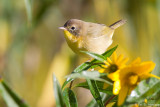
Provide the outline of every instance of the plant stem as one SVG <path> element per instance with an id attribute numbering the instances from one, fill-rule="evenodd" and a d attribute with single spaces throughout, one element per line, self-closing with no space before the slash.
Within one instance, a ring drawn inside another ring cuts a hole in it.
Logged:
<path id="1" fill-rule="evenodd" d="M 72 85 L 74 80 L 72 81 L 71 82 L 69 86 L 70 90 L 72 87 Z"/>
<path id="2" fill-rule="evenodd" d="M 112 99 L 116 97 L 116 95 L 114 95 L 110 97 L 105 103 L 105 107 L 106 107 L 107 103 L 108 105 L 109 103 Z"/>

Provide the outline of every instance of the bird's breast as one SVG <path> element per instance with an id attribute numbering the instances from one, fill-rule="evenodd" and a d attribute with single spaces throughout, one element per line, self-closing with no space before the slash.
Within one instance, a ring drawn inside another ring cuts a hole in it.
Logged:
<path id="1" fill-rule="evenodd" d="M 77 36 L 79 37 L 75 36 L 68 31 L 66 31 L 68 30 L 64 31 L 66 42 L 67 40 L 67 43 L 72 50 L 76 53 L 79 54 L 81 50 L 82 51 L 86 51 L 85 47 L 84 49 L 85 45 L 84 47 L 83 42 L 82 36 Z"/>

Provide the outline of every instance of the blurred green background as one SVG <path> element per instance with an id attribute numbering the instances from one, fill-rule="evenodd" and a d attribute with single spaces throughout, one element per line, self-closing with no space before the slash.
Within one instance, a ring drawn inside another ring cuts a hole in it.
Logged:
<path id="1" fill-rule="evenodd" d="M 129 57 L 131 60 L 137 57 L 141 57 L 143 61 L 150 60 L 154 61 L 157 64 L 156 69 L 160 70 L 158 66 L 160 60 L 159 56 L 160 52 L 160 47 L 159 49 L 160 41 L 160 0 L 0 0 L 0 74 L 13 90 L 27 102 L 32 107 L 54 107 L 55 105 L 52 80 L 52 73 L 54 72 L 61 84 L 65 81 L 65 75 L 69 74 L 76 66 L 82 62 L 70 49 L 67 45 L 62 32 L 58 27 L 62 26 L 68 19 L 75 18 L 90 22 L 101 23 L 109 25 L 120 19 L 127 19 L 127 23 L 123 26 L 117 29 L 115 32 L 113 39 L 114 42 L 110 48 L 118 44 L 119 46 L 117 52 L 119 54 L 123 54 Z M 83 89 L 75 89 L 77 94 L 79 103 L 79 107 L 83 107 L 90 99 L 90 96 L 87 100 L 87 94 L 89 97 L 90 92 Z M 0 103 L 1 107 L 7 107 L 4 101 L 0 96 Z M 152 72 L 158 75 L 158 72 Z"/>

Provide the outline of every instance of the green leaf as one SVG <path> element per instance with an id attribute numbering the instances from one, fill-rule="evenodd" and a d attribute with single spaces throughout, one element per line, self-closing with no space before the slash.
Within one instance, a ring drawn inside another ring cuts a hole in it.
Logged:
<path id="1" fill-rule="evenodd" d="M 110 85 L 113 85 L 112 82 L 106 80 L 99 77 L 105 76 L 108 75 L 104 73 L 100 73 L 97 71 L 82 71 L 84 72 L 74 73 L 73 73 L 67 76 L 66 77 L 74 79 L 77 78 L 82 78 L 96 80 L 104 82 Z"/>
<path id="2" fill-rule="evenodd" d="M 83 72 L 81 71 L 87 70 L 91 67 L 93 63 L 97 63 L 100 62 L 95 59 L 94 58 L 91 62 L 87 62 L 83 63 L 74 70 L 73 72 Z M 113 48 L 109 50 L 102 54 L 105 58 L 110 57 L 115 50 L 117 49 L 118 45 Z M 62 86 L 62 89 L 70 82 L 75 79 L 68 78 L 67 79 Z"/>
<path id="3" fill-rule="evenodd" d="M 93 98 L 87 105 L 86 107 L 97 107 L 98 105 L 95 99 Z M 100 94 L 100 95 L 102 99 L 103 102 L 105 103 L 107 96 L 107 94 L 101 93 Z M 96 83 L 97 83 L 97 82 L 96 81 Z"/>
<path id="4" fill-rule="evenodd" d="M 77 72 L 81 72 L 81 70 L 86 70 L 90 68 L 91 67 L 91 63 L 87 62 L 86 62 L 82 64 L 77 67 L 72 73 Z M 67 84 L 73 80 L 75 79 L 67 78 L 65 82 L 63 83 L 62 88 L 63 89 Z"/>
<path id="5" fill-rule="evenodd" d="M 65 100 L 66 107 L 78 107 L 78 105 L 76 97 L 73 91 L 69 88 L 65 88 L 63 92 L 64 102 Z"/>
<path id="6" fill-rule="evenodd" d="M 65 107 L 65 104 L 63 98 L 61 89 L 59 83 L 54 74 L 53 75 L 53 81 L 54 85 L 53 83 L 54 89 L 54 94 L 56 101 L 56 107 Z"/>
<path id="7" fill-rule="evenodd" d="M 109 99 L 111 103 L 112 101 L 113 104 L 110 106 L 106 106 L 109 107 L 113 107 L 115 105 L 114 102 L 115 101 L 117 101 L 117 96 L 114 97 L 114 98 L 110 100 L 111 96 L 112 97 L 114 96 L 112 95 L 108 95 L 104 93 L 100 93 L 103 103 L 106 104 L 106 103 Z M 86 107 L 97 107 L 98 105 L 95 100 L 94 97 L 87 105 Z M 117 107 L 117 106 L 116 105 L 116 107 Z"/>
<path id="8" fill-rule="evenodd" d="M 152 96 L 147 99 L 147 103 L 155 101 L 154 102 L 154 104 L 160 104 L 160 90 L 156 91 L 153 95 L 150 95 Z"/>
<path id="9" fill-rule="evenodd" d="M 136 102 L 137 103 L 141 103 L 145 100 L 143 99 L 149 98 L 155 95 L 159 92 L 160 92 L 160 87 L 159 89 L 160 84 L 160 80 L 159 80 L 155 78 L 151 78 L 148 84 L 146 81 L 144 81 L 140 82 L 140 83 L 136 89 L 132 91 L 132 94 L 127 98 L 127 102 L 132 103 Z"/>
<path id="10" fill-rule="evenodd" d="M 104 62 L 106 60 L 104 56 L 102 55 L 100 55 L 95 53 L 84 51 L 80 51 L 94 58 L 99 61 Z"/>
<path id="11" fill-rule="evenodd" d="M 96 81 L 97 86 L 100 92 L 106 93 L 106 94 L 110 95 L 114 94 L 112 92 L 113 86 L 109 86 L 106 88 L 104 88 L 104 82 L 98 81 Z M 87 82 L 83 82 L 83 83 L 76 84 L 75 87 L 80 87 L 84 88 L 89 89 L 89 87 Z"/>
<path id="12" fill-rule="evenodd" d="M 5 101 L 8 107 L 28 107 L 30 106 L 26 104 L 23 99 L 20 98 L 7 84 L 2 80 L 0 80 L 0 93 Z"/>
<path id="13" fill-rule="evenodd" d="M 88 69 L 92 66 L 93 63 L 97 63 L 101 62 L 95 59 L 91 60 L 93 61 L 87 62 L 86 62 L 77 67 L 73 72 L 81 72 Z M 118 45 L 113 48 L 109 50 L 102 54 L 105 58 L 110 57 L 115 50 L 117 49 Z"/>
<path id="14" fill-rule="evenodd" d="M 92 94 L 92 95 L 96 101 L 99 106 L 100 107 L 104 107 L 104 105 L 102 101 L 102 99 L 100 95 L 99 90 L 98 90 L 96 82 L 93 80 L 87 79 L 87 82 L 90 90 Z"/>
<path id="15" fill-rule="evenodd" d="M 116 46 L 102 54 L 105 58 L 110 57 L 115 50 L 117 49 L 118 45 Z"/>

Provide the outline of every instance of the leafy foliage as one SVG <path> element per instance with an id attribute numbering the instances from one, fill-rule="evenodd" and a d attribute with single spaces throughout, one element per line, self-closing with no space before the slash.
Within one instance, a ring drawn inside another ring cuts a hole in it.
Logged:
<path id="1" fill-rule="evenodd" d="M 104 107 L 104 105 L 102 101 L 102 99 L 99 92 L 96 82 L 93 80 L 87 79 L 87 82 L 90 90 L 94 98 L 100 107 Z"/>
<path id="2" fill-rule="evenodd" d="M 133 94 L 130 94 L 132 95 L 128 97 L 127 102 L 136 103 L 143 103 L 144 101 L 144 99 L 149 98 L 147 99 L 152 98 L 152 100 L 156 100 L 152 97 L 160 96 L 156 93 L 159 93 L 160 91 L 160 87 L 159 89 L 160 83 L 160 81 L 154 78 L 151 78 L 149 81 L 149 83 L 145 82 L 147 81 L 142 81 L 138 86 L 133 92 Z"/>
<path id="3" fill-rule="evenodd" d="M 87 70 L 92 67 L 93 69 L 92 65 L 93 67 L 94 63 L 98 63 L 101 61 L 94 59 L 92 61 L 88 62 L 86 62 L 77 67 L 72 73 L 79 72 L 83 72 L 81 71 Z M 115 47 L 109 50 L 102 54 L 104 58 L 105 57 L 106 58 L 111 56 L 113 52 L 117 49 L 118 46 L 115 46 Z M 65 86 L 66 85 L 70 82 L 74 80 L 75 79 L 68 78 L 67 79 L 62 86 L 62 90 Z M 97 58 L 99 57 L 95 55 L 96 59 Z M 100 58 L 98 59 L 101 59 L 101 55 Z"/>
<path id="4" fill-rule="evenodd" d="M 95 107 L 99 106 L 100 107 L 111 106 L 116 107 L 117 105 L 118 97 L 112 93 L 114 88 L 113 86 L 113 82 L 115 82 L 108 78 L 109 73 L 101 73 L 97 71 L 87 71 L 88 69 L 97 67 L 94 65 L 103 65 L 105 60 L 116 50 L 117 46 L 113 48 L 104 53 L 105 54 L 99 55 L 94 53 L 88 52 L 83 52 L 91 56 L 96 59 L 94 59 L 90 62 L 86 62 L 77 67 L 70 75 L 66 76 L 67 78 L 62 87 L 62 89 L 55 75 L 53 75 L 54 97 L 55 95 L 56 102 L 56 106 L 59 107 L 78 107 L 78 104 L 76 96 L 73 90 L 73 86 L 75 88 L 81 87 L 90 90 L 91 94 L 92 94 L 93 98 L 86 106 L 87 107 Z M 137 103 L 143 105 L 147 105 L 147 103 L 143 101 L 145 100 L 143 99 L 147 99 L 150 104 L 160 104 L 159 95 L 160 91 L 159 84 L 160 86 L 160 82 L 158 79 L 152 78 L 151 79 L 142 81 L 139 84 L 125 100 L 125 101 L 122 106 L 130 106 Z M 28 107 L 28 105 L 23 101 L 10 89 L 6 83 L 2 80 L 0 83 L 0 90 L 2 95 L 6 102 L 9 107 L 12 105 L 12 107 L 18 107 L 16 106 L 24 107 Z M 80 79 L 78 78 L 85 79 L 85 82 L 79 83 L 72 86 L 74 84 L 70 84 L 70 87 L 68 87 L 64 88 L 67 84 L 75 79 Z M 136 80 L 130 81 L 133 83 L 139 79 L 135 79 L 135 74 L 131 77 Z M 128 78 L 127 76 L 126 79 Z"/>
<path id="5" fill-rule="evenodd" d="M 104 82 L 98 81 L 96 81 L 97 87 L 99 90 L 99 92 L 101 92 L 105 93 L 109 95 L 112 95 L 112 88 L 113 90 L 112 86 L 109 86 L 105 88 L 104 86 Z M 76 84 L 75 87 L 80 87 L 84 88 L 89 89 L 88 83 L 86 82 L 81 82 L 83 83 Z"/>
<path id="6" fill-rule="evenodd" d="M 79 73 L 74 73 L 67 76 L 67 77 L 75 79 L 76 78 L 82 78 L 94 80 L 102 81 L 108 84 L 112 85 L 112 83 L 111 82 L 101 78 L 99 77 L 106 76 L 106 74 L 102 73 L 97 72 L 99 71 L 86 72 L 88 71 L 84 71 Z"/>
<path id="7" fill-rule="evenodd" d="M 69 88 L 65 88 L 63 92 L 63 96 L 66 106 L 67 107 L 78 107 L 78 105 L 76 97 L 73 91 Z"/>
<path id="8" fill-rule="evenodd" d="M 0 93 L 4 99 L 6 103 L 8 106 L 9 107 L 29 107 L 25 102 L 25 101 L 18 96 L 5 82 L 6 81 L 1 80 L 0 83 Z"/>
<path id="9" fill-rule="evenodd" d="M 59 83 L 54 75 L 53 76 L 53 82 L 54 90 L 54 94 L 56 101 L 56 103 L 57 107 L 64 107 L 65 106 L 64 99 L 63 98 L 61 89 Z"/>

